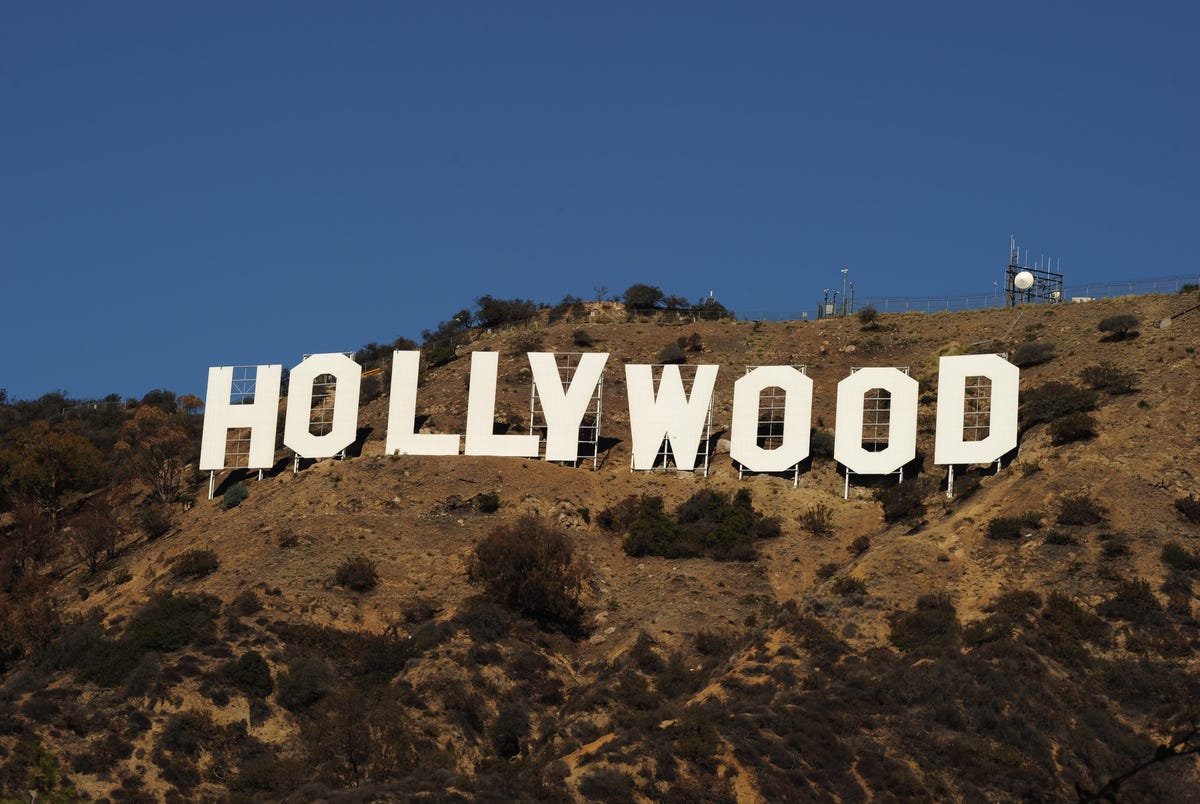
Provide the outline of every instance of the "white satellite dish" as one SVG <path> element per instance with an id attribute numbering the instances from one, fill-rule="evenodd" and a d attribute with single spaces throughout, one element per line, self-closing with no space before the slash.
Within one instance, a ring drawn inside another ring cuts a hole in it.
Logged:
<path id="1" fill-rule="evenodd" d="M 1035 280 L 1033 274 L 1028 271 L 1022 271 L 1017 273 L 1013 280 L 1014 287 L 1021 291 L 1029 290 L 1034 284 Z"/>

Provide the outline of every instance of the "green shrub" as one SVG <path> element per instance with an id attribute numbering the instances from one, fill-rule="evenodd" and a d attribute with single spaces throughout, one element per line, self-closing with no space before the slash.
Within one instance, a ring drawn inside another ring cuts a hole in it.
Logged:
<path id="1" fill-rule="evenodd" d="M 1032 342 L 1020 344 L 1014 351 L 1011 361 L 1014 365 L 1024 368 L 1042 364 L 1051 360 L 1055 354 L 1055 347 L 1053 343 L 1043 342 Z"/>
<path id="2" fill-rule="evenodd" d="M 631 495 L 610 506 L 603 509 L 597 514 L 597 524 L 604 530 L 612 532 L 623 532 L 627 531 L 639 515 L 641 504 L 639 497 Z M 662 498 L 658 497 L 660 510 L 662 506 Z"/>
<path id="3" fill-rule="evenodd" d="M 902 652 L 922 656 L 930 656 L 957 650 L 962 635 L 953 603 L 945 593 L 921 596 L 917 600 L 914 609 L 893 617 L 890 628 L 889 641 Z"/>
<path id="4" fill-rule="evenodd" d="M 1090 388 L 1099 391 L 1107 391 L 1113 394 L 1126 394 L 1134 391 L 1135 376 L 1133 372 L 1122 369 L 1108 362 L 1107 362 L 1085 368 L 1080 375 L 1082 382 Z"/>
<path id="5" fill-rule="evenodd" d="M 515 523 L 494 528 L 475 548 L 468 559 L 468 579 L 481 586 L 489 597 L 510 608 L 545 625 L 560 627 L 572 634 L 581 634 L 583 609 L 579 597 L 586 575 L 582 565 L 575 555 L 571 539 L 562 531 L 539 519 L 524 516 Z"/>
<path id="6" fill-rule="evenodd" d="M 1106 317 L 1099 322 L 1098 328 L 1101 333 L 1108 333 L 1111 340 L 1120 340 L 1129 337 L 1139 323 L 1137 317 L 1131 314 L 1117 314 Z"/>
<path id="7" fill-rule="evenodd" d="M 684 350 L 695 353 L 703 351 L 703 344 L 701 335 L 697 332 L 693 332 L 688 336 L 680 336 L 677 340 L 677 345 Z"/>
<path id="8" fill-rule="evenodd" d="M 248 651 L 239 657 L 224 664 L 221 668 L 221 676 L 227 683 L 249 696 L 264 698 L 274 690 L 274 686 L 270 669 L 263 657 L 257 651 Z"/>
<path id="9" fill-rule="evenodd" d="M 198 639 L 210 637 L 220 603 L 218 599 L 208 595 L 181 594 L 155 598 L 136 616 L 130 621 L 123 638 L 140 648 L 162 651 L 174 651 Z"/>
<path id="10" fill-rule="evenodd" d="M 1101 553 L 1102 558 L 1107 559 L 1111 559 L 1130 555 L 1130 550 L 1126 540 L 1117 535 L 1109 533 L 1103 533 L 1098 535 L 1098 539 L 1102 542 Z"/>
<path id="11" fill-rule="evenodd" d="M 1095 500 L 1086 492 L 1076 492 L 1065 496 L 1060 501 L 1060 510 L 1056 524 L 1068 526 L 1083 526 L 1104 523 L 1107 512 L 1104 506 Z"/>
<path id="12" fill-rule="evenodd" d="M 335 582 L 340 586 L 345 587 L 357 592 L 365 592 L 375 588 L 378 582 L 377 566 L 374 560 L 362 555 L 353 555 L 344 559 L 335 570 Z"/>
<path id="13" fill-rule="evenodd" d="M 117 687 L 140 666 L 152 673 L 156 671 L 157 661 L 146 662 L 152 652 L 167 652 L 177 650 L 195 641 L 210 639 L 213 635 L 215 618 L 220 602 L 209 596 L 185 595 L 155 597 L 132 618 L 120 639 L 100 637 L 98 629 L 84 632 L 75 649 L 65 648 L 70 654 L 62 663 L 72 665 L 79 680 L 109 687 Z"/>
<path id="14" fill-rule="evenodd" d="M 1097 395 L 1094 390 L 1086 389 L 1064 382 L 1052 381 L 1023 394 L 1020 409 L 1022 425 L 1026 429 L 1040 423 L 1050 422 L 1066 415 L 1094 410 L 1097 402 Z"/>
<path id="15" fill-rule="evenodd" d="M 628 773 L 612 767 L 598 767 L 587 770 L 581 777 L 578 788 L 579 793 L 586 801 L 631 802 L 637 800 L 634 778 Z"/>
<path id="16" fill-rule="evenodd" d="M 696 556 L 705 556 L 721 560 L 752 560 L 758 556 L 754 544 L 755 540 L 776 537 L 780 532 L 779 519 L 766 517 L 754 509 L 749 490 L 743 487 L 731 498 L 727 494 L 705 489 L 697 492 L 677 508 L 673 519 L 664 512 L 662 497 L 643 497 L 638 500 L 636 516 L 629 526 L 623 548 L 630 556 L 657 555 L 670 558 Z"/>
<path id="17" fill-rule="evenodd" d="M 1058 419 L 1050 423 L 1049 430 L 1053 444 L 1060 445 L 1093 438 L 1096 434 L 1096 425 L 1094 417 L 1088 413 L 1074 413 Z"/>
<path id="18" fill-rule="evenodd" d="M 576 329 L 572 334 L 572 342 L 577 346 L 584 348 L 592 347 L 594 344 L 594 337 L 584 329 Z"/>
<path id="19" fill-rule="evenodd" d="M 172 572 L 178 578 L 198 578 L 203 577 L 217 570 L 221 564 L 214 551 L 207 549 L 194 549 L 182 553 L 171 562 Z"/>
<path id="20" fill-rule="evenodd" d="M 551 307 L 547 315 L 547 322 L 551 324 L 568 319 L 574 319 L 581 316 L 587 311 L 582 298 L 569 294 L 564 296 L 559 303 Z"/>
<path id="21" fill-rule="evenodd" d="M 641 283 L 637 283 L 628 287 L 621 297 L 628 308 L 641 310 L 655 308 L 663 301 L 664 297 L 663 291 L 658 287 Z"/>
<path id="22" fill-rule="evenodd" d="M 480 327 L 491 328 L 528 320 L 536 315 L 540 306 L 533 301 L 516 298 L 512 299 L 499 299 L 485 295 L 476 299 L 477 309 L 473 316 L 475 324 Z"/>
<path id="23" fill-rule="evenodd" d="M 1022 524 L 1019 517 L 995 517 L 989 521 L 987 531 L 987 538 L 997 540 L 1012 540 L 1021 539 L 1023 532 Z"/>
<path id="24" fill-rule="evenodd" d="M 245 483 L 238 483 L 226 490 L 222 498 L 221 505 L 222 510 L 228 510 L 237 506 L 249 497 L 249 490 Z"/>
<path id="25" fill-rule="evenodd" d="M 457 353 L 452 341 L 448 340 L 441 340 L 432 343 L 426 342 L 421 349 L 421 356 L 429 367 L 436 367 L 444 365 L 456 359 Z"/>

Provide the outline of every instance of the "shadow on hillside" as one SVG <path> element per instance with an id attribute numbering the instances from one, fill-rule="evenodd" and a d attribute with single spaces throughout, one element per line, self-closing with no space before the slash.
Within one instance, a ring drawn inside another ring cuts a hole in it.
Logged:
<path id="1" fill-rule="evenodd" d="M 364 446 L 367 439 L 374 431 L 374 427 L 366 426 L 357 429 L 355 441 L 345 449 L 346 457 L 357 458 L 362 456 Z"/>
<path id="2" fill-rule="evenodd" d="M 852 488 L 861 488 L 880 489 L 896 485 L 901 481 L 901 471 L 904 482 L 915 481 L 927 474 L 925 468 L 926 453 L 918 449 L 916 456 L 902 467 L 900 471 L 887 474 L 866 474 L 850 473 L 850 484 Z M 837 474 L 844 479 L 847 473 L 847 468 L 838 461 L 836 467 Z"/>
<path id="3" fill-rule="evenodd" d="M 597 468 L 603 467 L 611 455 L 612 451 L 617 445 L 621 443 L 621 439 L 604 436 L 600 436 L 598 440 L 597 449 L 598 464 Z"/>

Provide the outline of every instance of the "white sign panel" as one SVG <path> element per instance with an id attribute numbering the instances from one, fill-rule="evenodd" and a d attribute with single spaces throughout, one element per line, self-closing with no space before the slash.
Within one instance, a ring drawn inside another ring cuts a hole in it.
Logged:
<path id="1" fill-rule="evenodd" d="M 419 377 L 420 351 L 394 351 L 393 358 L 387 433 L 385 450 L 387 454 L 434 455 L 458 455 L 461 439 L 458 434 L 415 433 L 417 388 Z"/>
<path id="2" fill-rule="evenodd" d="M 810 427 L 813 392 L 813 380 L 792 366 L 761 366 L 735 381 L 730 453 L 731 457 L 747 469 L 757 472 L 781 472 L 791 468 L 808 456 L 810 447 Z M 762 448 L 757 441 L 761 392 L 768 387 L 780 387 L 785 394 L 782 444 L 773 449 Z"/>
<path id="3" fill-rule="evenodd" d="M 357 420 L 362 370 L 361 366 L 343 353 L 328 353 L 309 356 L 293 369 L 290 375 L 284 436 L 284 444 L 302 458 L 316 459 L 334 456 L 353 443 L 357 434 Z M 310 430 L 314 382 L 320 375 L 331 375 L 336 381 L 331 431 L 322 435 L 313 435 Z"/>
<path id="4" fill-rule="evenodd" d="M 1019 368 L 995 354 L 942 357 L 939 362 L 939 377 L 934 462 L 939 465 L 954 464 L 991 463 L 1016 447 L 1018 432 L 1018 402 Z M 987 377 L 991 384 L 989 434 L 984 440 L 964 441 L 965 398 L 967 377 Z"/>
<path id="5" fill-rule="evenodd" d="M 465 449 L 467 455 L 521 457 L 538 457 L 539 439 L 537 435 L 494 434 L 496 387 L 499 355 L 495 352 L 476 351 L 471 353 L 471 364 Z"/>
<path id="6" fill-rule="evenodd" d="M 256 367 L 255 392 L 253 402 L 235 405 L 230 403 L 235 367 L 213 367 L 209 369 L 200 460 L 199 467 L 201 471 L 220 470 L 226 468 L 226 443 L 228 430 L 232 428 L 251 428 L 248 469 L 269 469 L 273 466 L 282 365 L 261 365 Z"/>
<path id="7" fill-rule="evenodd" d="M 838 383 L 834 458 L 856 474 L 889 474 L 897 471 L 916 456 L 916 442 L 918 382 L 896 368 L 862 368 Z M 878 452 L 867 451 L 862 444 L 865 394 L 872 389 L 881 389 L 889 392 L 891 397 L 888 415 L 888 447 Z"/>
<path id="8" fill-rule="evenodd" d="M 581 355 L 579 363 L 573 374 L 568 388 L 564 390 L 554 353 L 528 353 L 536 389 L 547 425 L 545 458 L 549 460 L 575 462 L 578 457 L 580 427 L 601 377 L 608 357 L 608 353 L 589 353 Z"/>
<path id="9" fill-rule="evenodd" d="M 660 445 L 667 439 L 679 470 L 689 471 L 693 469 L 706 422 L 718 371 L 717 365 L 697 365 L 690 398 L 684 389 L 679 367 L 675 365 L 663 366 L 657 396 L 654 391 L 653 367 L 649 365 L 626 364 L 626 375 L 633 455 L 633 469 L 638 470 L 652 470 Z"/>

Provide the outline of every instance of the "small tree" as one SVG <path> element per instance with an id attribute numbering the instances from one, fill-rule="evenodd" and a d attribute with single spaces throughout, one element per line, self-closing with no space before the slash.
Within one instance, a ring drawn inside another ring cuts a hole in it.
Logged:
<path id="1" fill-rule="evenodd" d="M 190 415 L 194 414 L 199 410 L 204 407 L 204 401 L 199 397 L 189 393 L 179 397 L 177 401 L 180 409 L 184 412 Z"/>
<path id="2" fill-rule="evenodd" d="M 867 306 L 860 309 L 857 314 L 858 320 L 863 329 L 877 329 L 879 325 L 878 320 L 879 314 L 877 310 L 871 306 Z"/>
<path id="3" fill-rule="evenodd" d="M 1133 314 L 1116 314 L 1102 319 L 1098 325 L 1099 332 L 1108 333 L 1112 340 L 1121 340 L 1130 336 L 1139 323 L 1138 319 Z"/>
<path id="4" fill-rule="evenodd" d="M 545 625 L 561 627 L 569 633 L 580 633 L 583 608 L 579 601 L 585 575 L 582 564 L 576 559 L 571 539 L 560 530 L 541 520 L 531 517 L 522 517 L 515 524 L 496 527 L 476 547 L 468 560 L 468 579 L 482 587 L 487 595 L 502 604 Z"/>
<path id="5" fill-rule="evenodd" d="M 90 573 L 95 573 L 102 561 L 116 556 L 120 532 L 120 525 L 109 500 L 101 498 L 95 502 L 73 522 L 71 536 L 76 555 L 87 564 Z"/>
<path id="6" fill-rule="evenodd" d="M 122 427 L 116 449 L 121 458 L 123 468 L 126 474 L 144 482 L 150 489 L 155 500 L 162 503 L 173 502 L 186 481 L 190 464 L 195 452 L 190 433 L 178 415 L 169 415 L 160 408 L 143 404 Z"/>
<path id="7" fill-rule="evenodd" d="M 623 294 L 623 299 L 626 306 L 635 309 L 654 309 L 665 299 L 662 290 L 656 286 L 638 283 L 629 287 Z"/>

